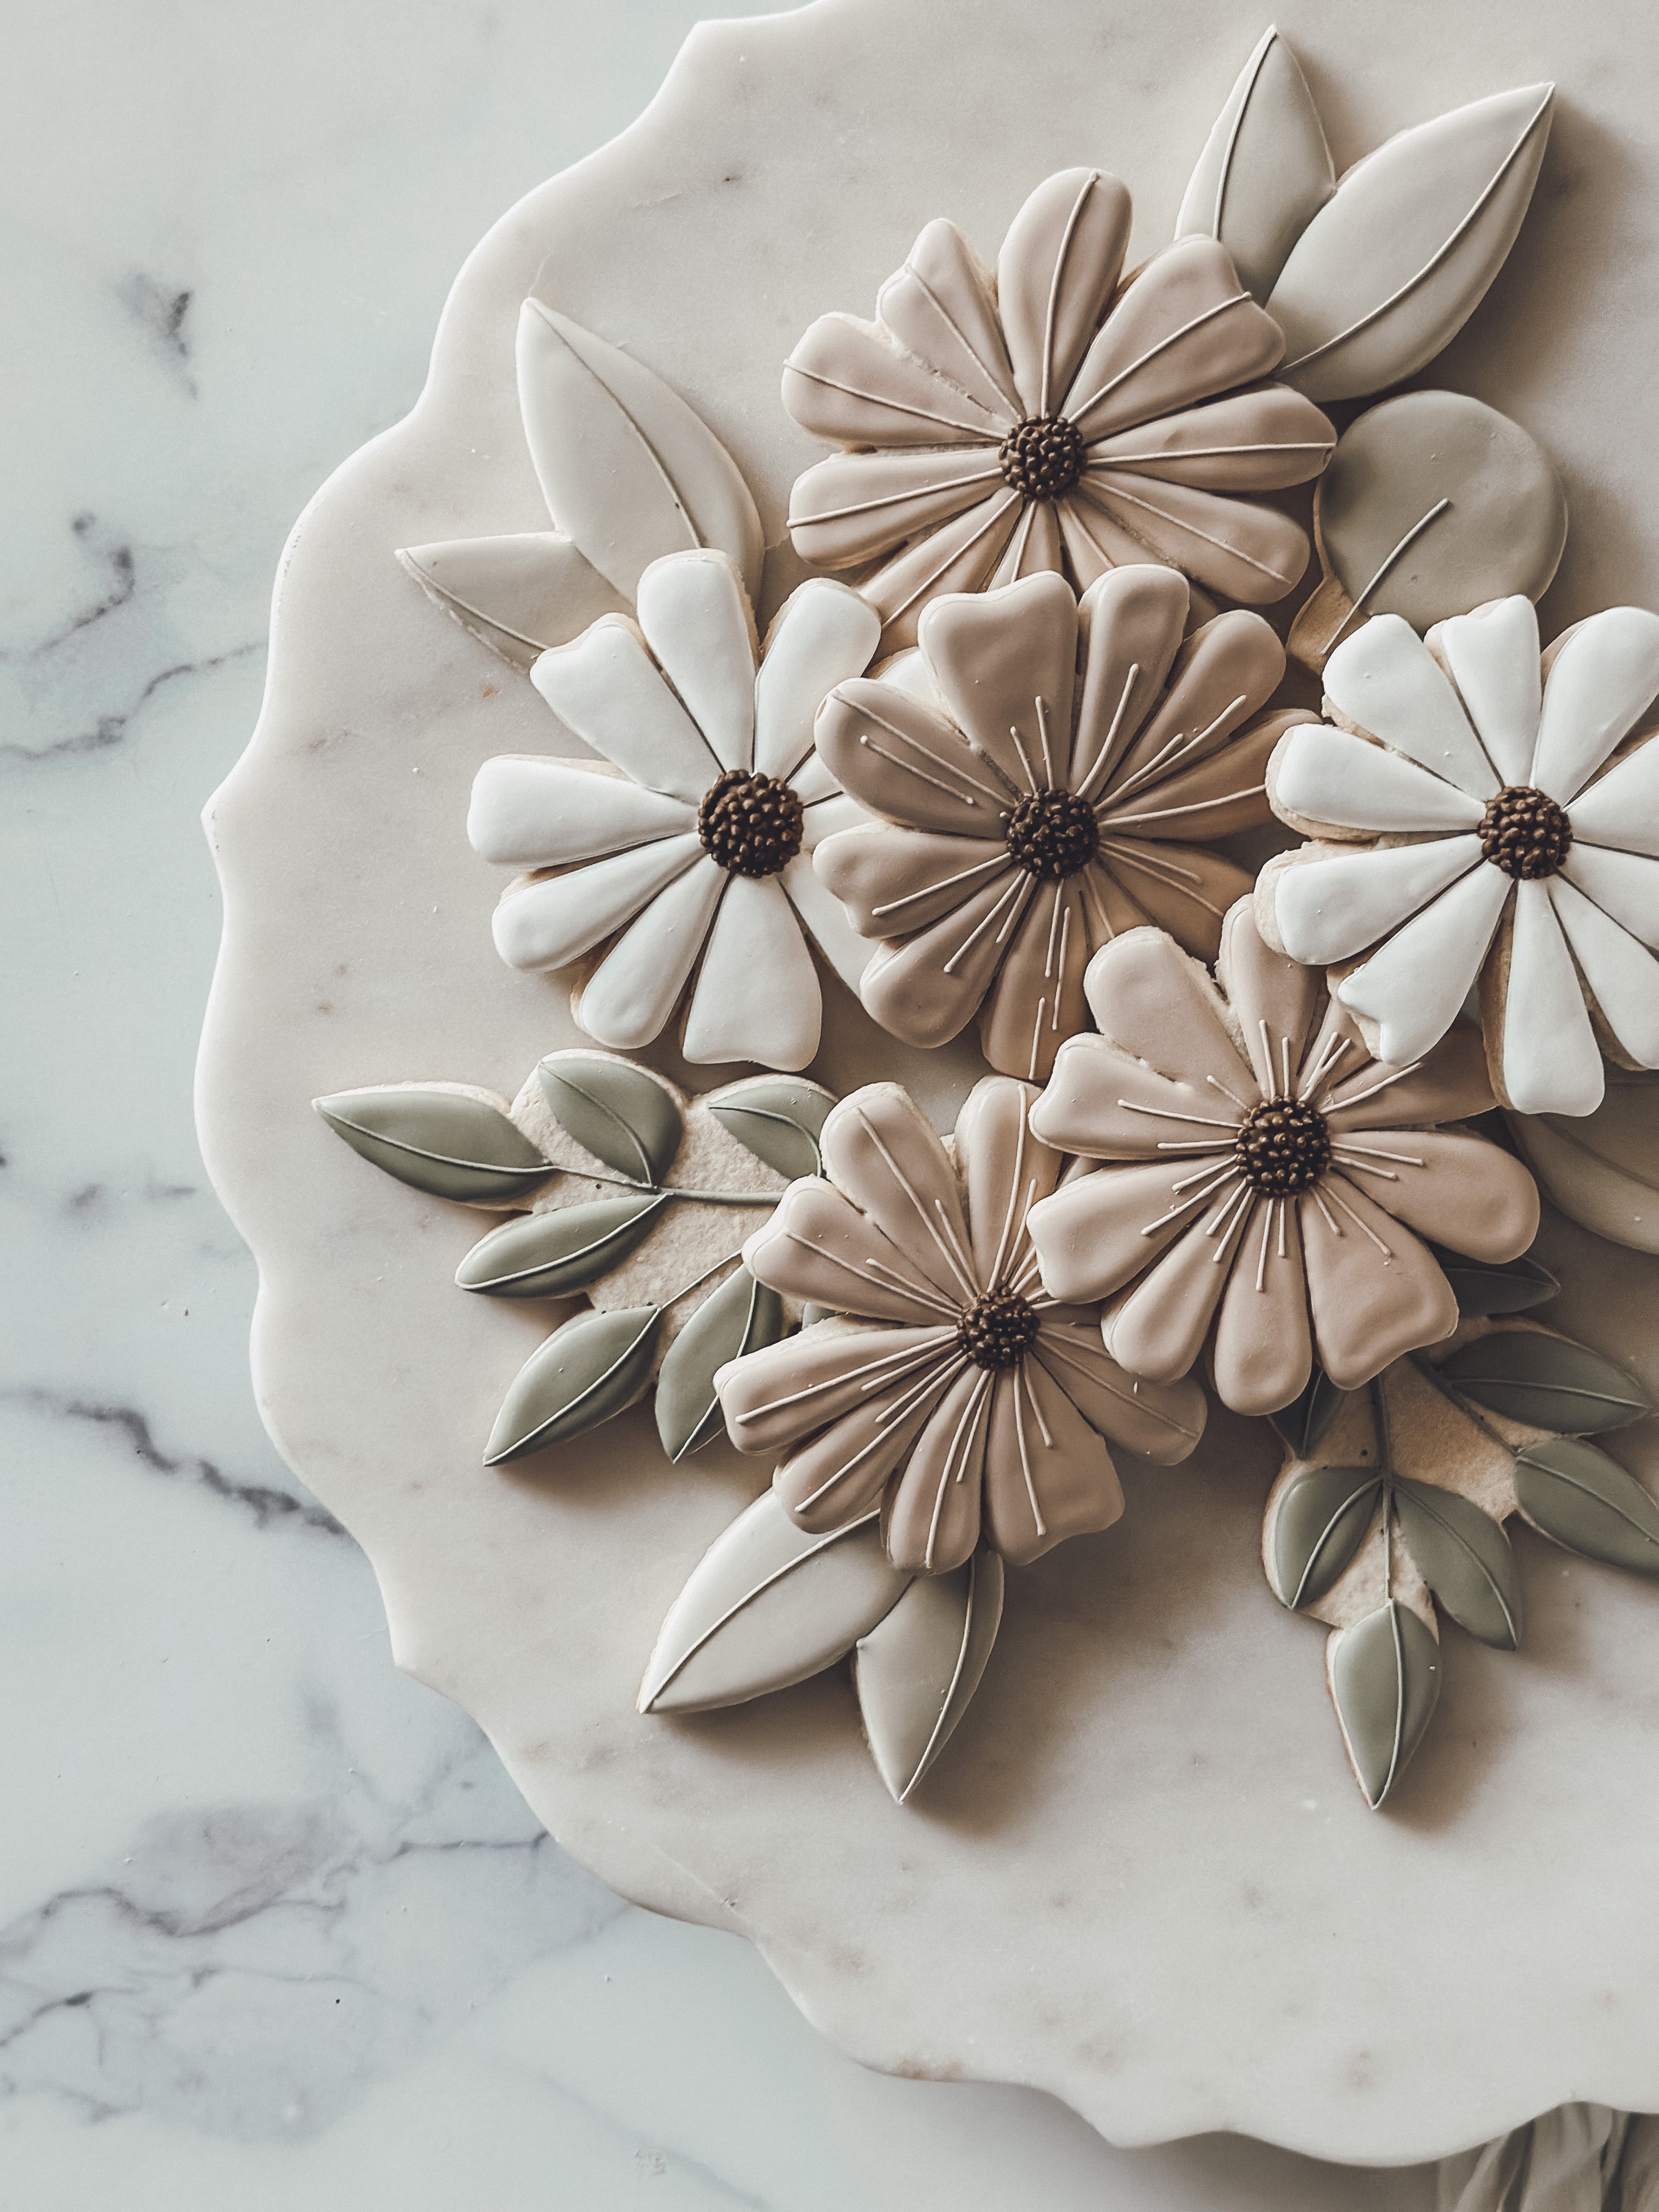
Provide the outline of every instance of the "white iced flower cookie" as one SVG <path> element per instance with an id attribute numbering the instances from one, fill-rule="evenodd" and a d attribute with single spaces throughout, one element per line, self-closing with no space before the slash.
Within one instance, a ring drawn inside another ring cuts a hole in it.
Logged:
<path id="1" fill-rule="evenodd" d="M 822 836 L 866 818 L 812 750 L 812 718 L 827 691 L 866 667 L 878 639 L 879 618 L 855 592 L 823 578 L 805 582 L 781 608 L 758 655 L 752 608 L 736 566 L 719 552 L 698 550 L 653 562 L 639 580 L 636 622 L 613 615 L 535 661 L 531 679 L 562 722 L 601 760 L 503 755 L 486 763 L 474 782 L 467 835 L 484 859 L 532 872 L 509 885 L 493 918 L 495 945 L 508 965 L 531 970 L 563 969 L 614 939 L 580 981 L 573 1005 L 582 1029 L 611 1049 L 636 1050 L 658 1037 L 684 1000 L 682 1050 L 696 1064 L 747 1060 L 787 1071 L 804 1068 L 818 1049 L 823 999 L 806 933 L 854 990 L 871 951 L 812 872 L 811 852 Z"/>
<path id="2" fill-rule="evenodd" d="M 1568 629 L 1540 659 L 1536 611 L 1527 599 L 1515 596 L 1437 625 L 1423 641 L 1398 616 L 1376 617 L 1334 653 L 1324 671 L 1326 723 L 1300 726 L 1278 746 L 1267 769 L 1268 798 L 1282 820 L 1319 841 L 1269 866 L 1257 887 L 1258 920 L 1295 959 L 1341 971 L 1333 986 L 1382 1060 L 1416 1062 L 1443 1036 L 1477 979 L 1490 1073 L 1499 1099 L 1522 1114 L 1588 1115 L 1604 1096 L 1603 1054 L 1627 1068 L 1659 1065 L 1659 748 L 1646 715 L 1659 690 L 1659 615 L 1631 606 L 1609 609 Z"/>

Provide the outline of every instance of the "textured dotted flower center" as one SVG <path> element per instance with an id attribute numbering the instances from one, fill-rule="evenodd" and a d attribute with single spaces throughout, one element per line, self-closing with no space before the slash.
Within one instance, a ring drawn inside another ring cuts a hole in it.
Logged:
<path id="1" fill-rule="evenodd" d="M 802 848 L 804 805 L 793 788 L 763 774 L 732 770 L 724 773 L 705 794 L 697 811 L 697 835 L 706 852 L 725 871 L 750 878 L 765 878 L 779 872 Z"/>
<path id="2" fill-rule="evenodd" d="M 1000 1370 L 1011 1367 L 1024 1355 L 1035 1338 L 1038 1325 L 1037 1313 L 1023 1296 L 1000 1288 L 983 1294 L 962 1314 L 957 1334 L 960 1349 L 973 1364 L 983 1370 Z"/>
<path id="3" fill-rule="evenodd" d="M 1241 1126 L 1235 1149 L 1237 1168 L 1245 1182 L 1260 1194 L 1275 1196 L 1296 1195 L 1310 1188 L 1328 1169 L 1332 1157 L 1331 1139 L 1325 1117 L 1312 1105 L 1287 1097 L 1263 1102 L 1250 1109 Z"/>
<path id="4" fill-rule="evenodd" d="M 1028 417 L 1018 423 L 1002 439 L 998 458 L 1003 478 L 1010 488 L 1028 500 L 1051 501 L 1071 491 L 1084 471 L 1085 453 L 1083 438 L 1073 422 L 1063 416 L 1048 415 Z"/>
<path id="5" fill-rule="evenodd" d="M 1054 882 L 1073 875 L 1094 857 L 1100 842 L 1099 824 L 1091 803 L 1069 790 L 1047 789 L 1028 794 L 1015 808 L 1006 829 L 1007 848 L 1013 861 L 1033 877 Z"/>
<path id="6" fill-rule="evenodd" d="M 1572 827 L 1565 811 L 1545 793 L 1529 786 L 1508 786 L 1488 803 L 1480 826 L 1483 857 L 1514 878 L 1535 879 L 1550 877 L 1560 870 L 1572 841 Z"/>

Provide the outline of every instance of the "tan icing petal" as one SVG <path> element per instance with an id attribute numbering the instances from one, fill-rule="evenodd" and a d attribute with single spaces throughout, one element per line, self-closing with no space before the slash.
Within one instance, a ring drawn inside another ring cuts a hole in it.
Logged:
<path id="1" fill-rule="evenodd" d="M 975 1282 L 957 1178 L 936 1131 L 904 1091 L 892 1084 L 874 1084 L 854 1092 L 833 1108 L 820 1133 L 819 1146 L 826 1174 L 856 1202 L 912 1265 L 957 1307 L 971 1302 L 980 1286 Z"/>
<path id="2" fill-rule="evenodd" d="M 800 426 L 829 441 L 850 446 L 908 447 L 1000 440 L 1006 424 L 962 391 L 891 343 L 877 326 L 837 312 L 823 316 L 811 326 L 797 345 L 783 372 L 782 395 L 785 406 Z"/>
<path id="3" fill-rule="evenodd" d="M 1028 1206 L 1055 1188 L 1063 1164 L 1060 1155 L 1030 1133 L 1026 1115 L 1036 1094 L 1030 1085 L 1003 1077 L 993 1077 L 978 1083 L 958 1114 L 955 1132 L 957 1158 L 965 1176 L 975 1273 L 981 1287 L 990 1289 L 1016 1275 L 1030 1255 L 1024 1231 Z"/>
<path id="4" fill-rule="evenodd" d="M 1125 935 L 1095 956 L 1085 979 L 1086 994 L 1100 1030 L 1126 1051 L 1170 1076 L 1188 1082 L 1219 1097 L 1218 1113 L 1254 1103 L 1257 1089 L 1224 1021 L 1223 1000 L 1200 968 L 1165 936 L 1147 929 Z"/>
<path id="5" fill-rule="evenodd" d="M 968 737 L 991 754 L 1019 792 L 1064 783 L 1071 726 L 1077 646 L 1077 602 L 1070 587 L 1060 576 L 1045 574 L 1028 578 L 989 597 L 937 599 L 921 617 L 918 637 L 945 710 Z"/>
<path id="6" fill-rule="evenodd" d="M 820 880 L 843 902 L 856 929 L 867 937 L 899 939 L 955 912 L 983 887 L 1013 873 L 1006 842 L 940 836 L 881 823 L 838 831 L 814 848 L 814 866 Z"/>
<path id="7" fill-rule="evenodd" d="M 1313 403 L 1285 386 L 1271 386 L 1151 421 L 1096 442 L 1091 459 L 1097 464 L 1218 491 L 1256 491 L 1296 485 L 1320 473 L 1334 445 L 1333 425 Z"/>
<path id="8" fill-rule="evenodd" d="M 1275 602 L 1293 587 L 1307 567 L 1310 542 L 1300 526 L 1279 510 L 1173 483 L 1163 483 L 1126 471 L 1091 465 L 1079 483 L 1079 492 L 1158 556 L 1180 568 L 1215 592 L 1251 606 Z"/>
<path id="9" fill-rule="evenodd" d="M 1064 1151 L 1091 1158 L 1141 1161 L 1169 1156 L 1159 1148 L 1180 1148 L 1182 1157 L 1194 1157 L 1206 1146 L 1223 1152 L 1232 1145 L 1240 1109 L 1212 1089 L 1171 1079 L 1124 1054 L 1100 1036 L 1084 1035 L 1073 1037 L 1061 1045 L 1048 1085 L 1032 1110 L 1031 1126 L 1046 1141 Z"/>
<path id="10" fill-rule="evenodd" d="M 1312 1352 L 1300 1226 L 1294 1204 L 1288 1200 L 1257 1198 L 1239 1237 L 1237 1254 L 1217 1317 L 1212 1353 L 1212 1371 L 1218 1395 L 1236 1412 L 1257 1416 L 1291 1404 L 1306 1385 L 1310 1374 Z"/>
<path id="11" fill-rule="evenodd" d="M 1132 746 L 1123 752 L 1106 788 L 1115 799 L 1121 790 L 1127 798 L 1146 787 L 1152 775 L 1163 781 L 1211 757 L 1270 699 L 1284 677 L 1285 661 L 1283 646 L 1262 617 L 1236 609 L 1205 623 L 1181 647 L 1169 674 L 1167 696 Z"/>
<path id="12" fill-rule="evenodd" d="M 796 550 L 803 559 L 832 569 L 846 568 L 882 556 L 922 530 L 930 531 L 1004 486 L 995 447 L 988 444 L 896 451 L 840 453 L 816 465 L 798 478 L 791 492 L 788 526 Z"/>
<path id="13" fill-rule="evenodd" d="M 1056 516 L 1071 572 L 1079 588 L 1085 590 L 1118 568 L 1146 567 L 1158 558 L 1146 544 L 1125 532 L 1094 501 L 1073 494 L 1055 502 Z"/>
<path id="14" fill-rule="evenodd" d="M 961 1356 L 946 1355 L 869 1401 L 799 1447 L 775 1470 L 773 1485 L 787 1510 L 802 1528 L 817 1532 L 835 1528 L 871 1510 L 932 1419 Z"/>
<path id="15" fill-rule="evenodd" d="M 1191 1222 L 1206 1219 L 1212 1205 L 1205 1192 L 1212 1183 L 1218 1191 L 1230 1168 L 1227 1160 L 1183 1156 L 1174 1161 L 1110 1167 L 1075 1177 L 1033 1208 L 1027 1223 L 1048 1294 L 1066 1302 L 1096 1303 L 1132 1279 Z"/>
<path id="16" fill-rule="evenodd" d="M 1239 1231 L 1252 1206 L 1241 1184 L 1224 1184 L 1200 1217 L 1138 1282 L 1107 1324 L 1106 1342 L 1110 1353 L 1131 1373 L 1167 1382 L 1187 1373 L 1198 1358 L 1237 1251 Z"/>
<path id="17" fill-rule="evenodd" d="M 916 643 L 919 618 L 931 598 L 939 593 L 977 592 L 986 583 L 1018 525 L 1023 502 L 1016 492 L 1002 489 L 898 552 L 860 586 L 883 620 L 880 654 L 891 654 Z"/>
<path id="18" fill-rule="evenodd" d="M 1028 501 L 990 579 L 988 588 L 994 589 L 1027 576 L 1049 572 L 1059 574 L 1064 569 L 1064 553 L 1054 503 L 1049 501 Z"/>
<path id="19" fill-rule="evenodd" d="M 1100 860 L 1130 892 L 1152 923 L 1173 935 L 1186 950 L 1206 960 L 1214 958 L 1223 919 L 1231 906 L 1251 890 L 1250 874 L 1211 848 L 1116 836 L 1109 828 L 1103 834 Z"/>
<path id="20" fill-rule="evenodd" d="M 1094 798 L 1106 789 L 1116 764 L 1122 761 L 1165 681 L 1180 649 L 1191 603 L 1186 579 L 1166 567 L 1144 563 L 1108 571 L 1089 585 L 1081 599 L 1079 618 L 1085 659 L 1073 761 L 1073 787 Z"/>
<path id="21" fill-rule="evenodd" d="M 1091 949 L 1080 895 L 1072 882 L 1038 884 L 979 1012 L 981 1049 L 992 1066 L 1036 1083 L 1048 1079 L 1059 1044 L 1088 1025 L 1082 979 Z"/>
<path id="22" fill-rule="evenodd" d="M 1305 710 L 1289 709 L 1248 726 L 1219 749 L 1167 780 L 1155 774 L 1101 812 L 1102 830 L 1148 839 L 1207 842 L 1272 819 L 1266 792 L 1266 767 L 1270 756 L 1288 726 L 1308 719 Z"/>
<path id="23" fill-rule="evenodd" d="M 1515 1258 L 1528 1249 L 1538 1231 L 1540 1199 L 1529 1172 L 1513 1155 L 1474 1133 L 1420 1129 L 1379 1130 L 1348 1139 L 1334 1138 L 1335 1155 L 1345 1174 L 1376 1203 L 1419 1234 L 1478 1260 L 1498 1262 Z"/>
<path id="24" fill-rule="evenodd" d="M 938 218 L 924 227 L 903 266 L 881 287 L 877 301 L 878 317 L 907 350 L 936 369 L 984 407 L 1012 424 L 1024 411 L 1015 393 L 1012 373 L 993 294 L 993 279 L 960 231 L 950 222 Z"/>
<path id="25" fill-rule="evenodd" d="M 1262 939 L 1248 899 L 1228 912 L 1222 935 L 1218 974 L 1241 1028 L 1258 1085 L 1264 1097 L 1298 1093 L 1308 1036 L 1331 1005 L 1321 971 L 1302 966 L 1270 948 Z"/>
<path id="26" fill-rule="evenodd" d="M 1371 1060 L 1360 1041 L 1358 1029 L 1345 1010 L 1334 1005 L 1327 1027 L 1350 1042 L 1350 1050 L 1331 1061 L 1331 1073 L 1316 1095 L 1333 1101 L 1328 1117 L 1333 1133 L 1352 1133 L 1462 1120 L 1492 1110 L 1493 1102 L 1483 1040 L 1476 1026 L 1461 1017 L 1413 1072 L 1407 1073 Z"/>
<path id="27" fill-rule="evenodd" d="M 1055 1309 L 1046 1313 L 1036 1340 L 1035 1353 L 1091 1426 L 1113 1443 L 1138 1452 L 1160 1464 L 1173 1464 L 1188 1457 L 1202 1432 L 1207 1411 L 1202 1387 L 1189 1377 L 1162 1384 L 1131 1377 L 1106 1352 L 1092 1309 Z"/>
<path id="28" fill-rule="evenodd" d="M 823 1178 L 806 1178 L 790 1185 L 768 1223 L 750 1237 L 742 1250 L 745 1264 L 758 1280 L 789 1296 L 869 1319 L 896 1321 L 919 1327 L 955 1325 L 956 1309 L 847 1195 Z"/>
<path id="29" fill-rule="evenodd" d="M 1119 180 L 1091 170 L 1072 169 L 1050 176 L 1031 193 L 1008 230 L 997 262 L 997 298 L 1016 384 L 1027 416 L 1057 412 L 1116 285 L 1131 227 L 1131 197 Z"/>
<path id="30" fill-rule="evenodd" d="M 1340 1389 L 1356 1389 L 1406 1352 L 1440 1340 L 1454 1330 L 1459 1319 L 1455 1297 L 1444 1275 L 1424 1245 L 1340 1174 L 1330 1174 L 1297 1200 L 1316 1355 L 1330 1379 Z"/>
<path id="31" fill-rule="evenodd" d="M 828 1426 L 878 1395 L 889 1400 L 902 1383 L 919 1379 L 931 1358 L 945 1354 L 956 1344 L 953 1328 L 849 1328 L 837 1324 L 795 1336 L 727 1364 L 715 1376 L 728 1435 L 738 1450 L 750 1455 L 771 1454 Z"/>
<path id="32" fill-rule="evenodd" d="M 979 1540 L 981 1497 L 994 1376 L 970 1364 L 951 1383 L 925 1425 L 885 1504 L 884 1534 L 893 1565 L 920 1572 L 941 1573 L 964 1562 Z"/>
<path id="33" fill-rule="evenodd" d="M 823 702 L 814 726 L 817 751 L 838 781 L 866 808 L 908 829 L 974 838 L 994 835 L 1012 801 L 1006 789 L 975 757 L 948 719 L 895 684 L 860 678 L 840 685 Z"/>
<path id="34" fill-rule="evenodd" d="M 1032 898 L 1034 879 L 1012 868 L 939 922 L 896 944 L 882 944 L 866 970 L 860 988 L 861 1001 L 873 1019 L 904 1042 L 927 1048 L 944 1043 L 958 1035 L 977 1009 Z"/>
<path id="35" fill-rule="evenodd" d="M 1004 1557 L 1018 1565 L 1030 1562 L 1066 1538 L 1109 1527 L 1124 1510 L 1121 1489 L 1107 1446 L 1055 1377 L 1039 1360 L 1028 1358 L 997 1376 L 992 1399 L 984 1480 L 984 1514 L 988 1540 Z"/>
<path id="36" fill-rule="evenodd" d="M 1146 908 L 1139 904 L 1107 866 L 1097 859 L 1075 878 L 1093 951 L 1131 929 L 1148 926 Z"/>
<path id="37" fill-rule="evenodd" d="M 1157 254 L 1127 288 L 1084 357 L 1062 407 L 1090 441 L 1188 406 L 1264 375 L 1279 361 L 1284 344 L 1277 325 L 1242 291 L 1230 255 L 1212 240 L 1189 236 Z"/>

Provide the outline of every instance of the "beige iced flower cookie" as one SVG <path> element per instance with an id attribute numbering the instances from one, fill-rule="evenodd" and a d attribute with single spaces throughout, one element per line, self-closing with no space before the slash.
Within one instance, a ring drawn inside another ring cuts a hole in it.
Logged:
<path id="1" fill-rule="evenodd" d="M 1382 1056 L 1413 1060 L 1443 1036 L 1477 979 L 1491 1080 L 1503 1103 L 1524 1114 L 1589 1115 L 1604 1096 L 1603 1053 L 1626 1068 L 1659 1066 L 1659 752 L 1650 714 L 1659 684 L 1659 614 L 1614 607 L 1574 626 L 1540 658 L 1536 611 L 1519 595 L 1437 625 L 1423 641 L 1399 616 L 1378 616 L 1332 653 L 1324 672 L 1328 720 L 1290 733 L 1268 764 L 1268 794 L 1281 819 L 1319 841 L 1264 870 L 1257 896 L 1261 927 L 1297 959 L 1333 969 L 1334 992 Z"/>
<path id="2" fill-rule="evenodd" d="M 1285 349 L 1280 330 L 1241 286 L 1227 250 L 1210 237 L 1183 237 L 1121 282 L 1132 211 L 1125 185 L 1093 170 L 1071 169 L 1048 178 L 1028 198 L 1005 239 L 993 274 L 951 222 L 929 222 L 902 268 L 880 289 L 873 325 L 840 313 L 822 317 L 800 340 L 784 373 L 784 403 L 801 426 L 845 450 L 805 472 L 791 495 L 790 532 L 803 558 L 836 570 L 869 568 L 862 586 L 882 617 L 884 652 L 912 642 L 921 608 L 939 592 L 976 590 L 1043 569 L 1066 573 L 1080 591 L 1111 568 L 1151 560 L 1169 563 L 1219 596 L 1251 605 L 1279 599 L 1302 575 L 1310 550 L 1304 532 L 1280 512 L 1243 495 L 1301 483 L 1319 474 L 1335 441 L 1332 425 L 1312 402 L 1284 386 L 1261 384 Z"/>
<path id="3" fill-rule="evenodd" d="M 1062 1038 L 1087 1025 L 1082 979 L 1091 952 L 1121 932 L 1152 921 L 1206 960 L 1215 954 L 1222 917 L 1251 878 L 1207 842 L 1267 818 L 1264 763 L 1297 712 L 1261 714 L 1285 669 L 1283 647 L 1261 617 L 1238 610 L 1217 617 L 1184 640 L 1189 587 L 1173 569 L 1138 564 L 1100 578 L 1079 602 L 1059 574 L 1036 575 L 985 594 L 936 599 L 920 622 L 921 683 L 844 682 L 827 699 L 815 726 L 819 760 L 878 820 L 834 833 L 816 848 L 815 868 L 863 936 L 882 940 L 860 984 L 865 1008 L 895 1036 L 924 1048 L 946 1042 L 977 1013 L 982 1048 L 994 1068 L 1033 1080 L 1046 1079 Z"/>
<path id="4" fill-rule="evenodd" d="M 1540 1217 L 1536 1188 L 1510 1154 L 1468 1131 L 1438 1127 L 1486 1109 L 1492 1102 L 1477 1035 L 1460 1024 L 1423 1060 L 1401 1067 L 1376 1062 L 1320 976 L 1266 945 L 1245 900 L 1228 915 L 1218 965 L 1220 989 L 1165 936 L 1146 929 L 1120 938 L 1091 962 L 1085 986 L 1102 1035 L 1070 1040 L 1030 1120 L 1035 1135 L 1104 1164 L 1036 1203 L 1029 1225 L 1047 1291 L 1063 1300 L 1112 1300 L 1103 1325 L 1107 1350 L 1129 1373 L 1159 1382 L 1186 1374 L 1206 1347 L 1216 1391 L 1237 1412 L 1261 1415 L 1289 1405 L 1308 1383 L 1314 1358 L 1339 1389 L 1357 1388 L 1403 1352 L 1449 1336 L 1459 1318 L 1455 1293 L 1424 1238 L 1482 1261 L 1510 1260 L 1530 1244 Z"/>
<path id="5" fill-rule="evenodd" d="M 1138 1385 L 1103 1352 L 1096 1310 L 1054 1300 L 1040 1286 L 1027 1226 L 1028 1210 L 1063 1182 L 1069 1163 L 1027 1128 L 1030 1087 L 1006 1078 L 981 1081 L 963 1106 L 949 1149 L 903 1091 L 890 1084 L 866 1086 L 831 1111 L 820 1136 L 824 1175 L 793 1183 L 770 1223 L 744 1246 L 744 1262 L 759 1282 L 846 1315 L 724 1367 L 715 1377 L 730 1436 L 740 1451 L 776 1457 L 775 1490 L 796 1524 L 809 1530 L 836 1530 L 882 1505 L 884 1540 L 896 1566 L 935 1575 L 961 1565 L 982 1539 L 1012 1561 L 1031 1560 L 1067 1536 L 1109 1526 L 1123 1508 L 1108 1440 L 1167 1463 L 1187 1456 L 1203 1429 L 1204 1396 L 1192 1381 Z"/>

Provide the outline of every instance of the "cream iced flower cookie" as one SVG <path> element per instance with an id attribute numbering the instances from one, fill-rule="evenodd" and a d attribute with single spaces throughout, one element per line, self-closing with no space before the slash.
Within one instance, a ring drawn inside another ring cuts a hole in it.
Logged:
<path id="1" fill-rule="evenodd" d="M 562 970 L 593 953 L 573 997 L 577 1022 L 595 1040 L 617 1050 L 637 1050 L 659 1036 L 683 1002 L 682 1049 L 693 1064 L 749 1060 L 786 1071 L 804 1068 L 818 1049 L 823 1000 L 808 938 L 854 989 L 870 952 L 812 872 L 812 848 L 830 831 L 865 817 L 812 750 L 812 717 L 827 690 L 868 665 L 879 623 L 859 594 L 825 578 L 802 584 L 778 613 L 760 656 L 750 601 L 735 564 L 718 551 L 696 550 L 653 561 L 639 580 L 636 622 L 612 615 L 535 661 L 531 679 L 562 720 L 600 760 L 502 755 L 484 763 L 474 784 L 467 835 L 484 859 L 532 872 L 507 886 L 493 921 L 495 947 L 514 968 Z"/>
<path id="2" fill-rule="evenodd" d="M 1256 894 L 1261 925 L 1296 959 L 1340 971 L 1333 988 L 1382 1059 L 1416 1060 L 1445 1036 L 1477 978 L 1489 1069 L 1498 1097 L 1522 1114 L 1589 1115 L 1604 1097 L 1603 1053 L 1626 1068 L 1659 1066 L 1659 757 L 1648 716 L 1659 688 L 1659 615 L 1631 606 L 1609 609 L 1568 629 L 1540 659 L 1535 609 L 1517 595 L 1437 625 L 1423 641 L 1400 617 L 1378 616 L 1332 653 L 1324 672 L 1328 721 L 1291 732 L 1268 763 L 1268 797 L 1282 820 L 1318 841 L 1265 869 Z"/>
<path id="3" fill-rule="evenodd" d="M 1129 1373 L 1158 1383 L 1187 1374 L 1206 1347 L 1216 1391 L 1235 1412 L 1265 1415 L 1291 1403 L 1309 1382 L 1314 1358 L 1338 1389 L 1356 1389 L 1405 1352 L 1445 1339 L 1458 1325 L 1455 1291 L 1425 1239 L 1485 1262 L 1512 1260 L 1535 1236 L 1540 1205 L 1530 1175 L 1509 1153 L 1468 1131 L 1439 1127 L 1488 1109 L 1492 1097 L 1474 1030 L 1459 1023 L 1422 1059 L 1402 1066 L 1379 1063 L 1319 975 L 1267 945 L 1244 900 L 1227 917 L 1218 968 L 1220 988 L 1165 935 L 1147 929 L 1127 933 L 1095 956 L 1085 984 L 1101 1034 L 1070 1039 L 1030 1119 L 1038 1139 L 1103 1164 L 1033 1205 L 1029 1227 L 1046 1291 L 1064 1301 L 1109 1301 L 1102 1329 L 1108 1352 Z"/>

